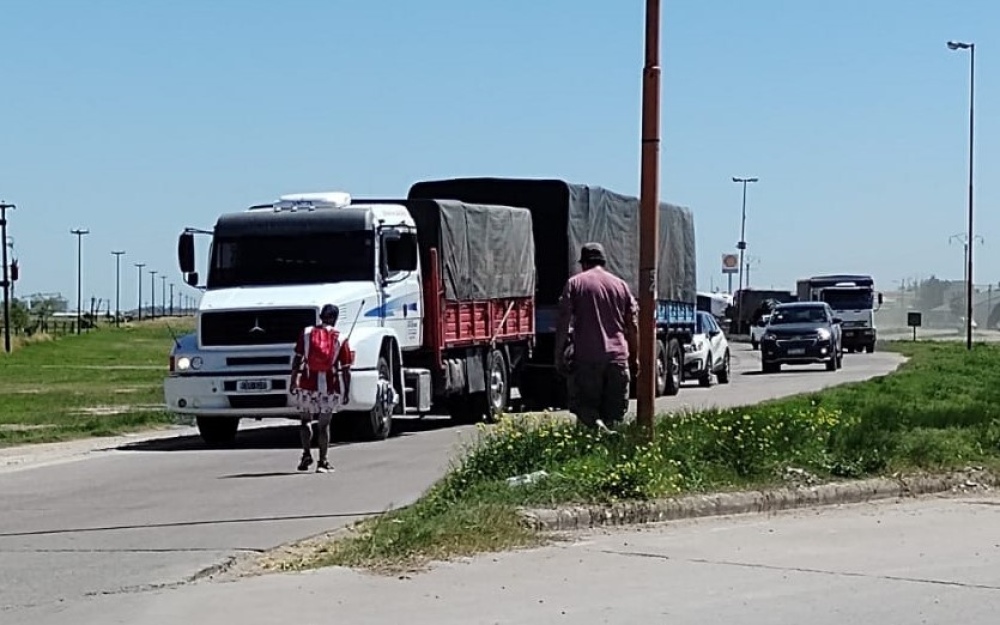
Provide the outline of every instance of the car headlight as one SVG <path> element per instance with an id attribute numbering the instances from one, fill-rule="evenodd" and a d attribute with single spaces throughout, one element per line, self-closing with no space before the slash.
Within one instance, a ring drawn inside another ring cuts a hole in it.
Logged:
<path id="1" fill-rule="evenodd" d="M 777 339 L 776 335 L 773 333 L 768 332 L 763 335 L 762 340 L 769 341 L 773 341 Z"/>
<path id="2" fill-rule="evenodd" d="M 822 340 L 826 340 L 830 339 L 831 335 L 829 331 L 824 328 L 817 329 L 818 338 Z"/>

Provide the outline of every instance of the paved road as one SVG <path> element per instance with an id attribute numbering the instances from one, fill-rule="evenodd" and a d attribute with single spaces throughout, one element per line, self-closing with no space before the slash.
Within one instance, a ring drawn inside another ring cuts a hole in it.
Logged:
<path id="1" fill-rule="evenodd" d="M 88 454 L 78 452 L 95 449 L 93 442 L 2 452 L 0 460 L 0 622 L 42 625 L 72 606 L 87 604 L 96 595 L 138 593 L 183 582 L 195 573 L 241 551 L 260 550 L 349 523 L 364 516 L 412 501 L 441 475 L 459 443 L 471 433 L 469 427 L 451 428 L 443 418 L 413 422 L 401 435 L 385 442 L 338 446 L 331 455 L 339 471 L 332 475 L 296 474 L 297 434 L 292 427 L 257 428 L 241 433 L 239 448 L 215 452 L 204 449 L 193 435 L 169 437 Z M 760 377 L 756 354 L 738 345 L 732 384 L 710 388 L 684 388 L 677 397 L 660 399 L 659 406 L 664 411 L 687 407 L 738 405 L 887 373 L 897 366 L 900 359 L 893 354 L 847 355 L 843 370 L 829 374 L 820 366 Z"/>
<path id="2" fill-rule="evenodd" d="M 294 620 L 304 623 L 342 622 L 356 624 L 464 625 L 468 623 L 533 624 L 737 623 L 751 625 L 808 623 L 812 625 L 951 623 L 994 625 L 1000 606 L 1000 552 L 996 529 L 1000 519 L 1000 497 L 983 495 L 967 495 L 781 513 L 771 517 L 751 515 L 588 534 L 570 543 L 525 552 L 484 556 L 465 562 L 444 564 L 410 578 L 378 577 L 341 569 L 255 578 L 232 583 L 204 582 L 175 590 L 101 599 L 69 607 L 63 617 L 74 623 L 127 623 L 131 625 L 171 625 L 179 623 L 262 625 Z"/>

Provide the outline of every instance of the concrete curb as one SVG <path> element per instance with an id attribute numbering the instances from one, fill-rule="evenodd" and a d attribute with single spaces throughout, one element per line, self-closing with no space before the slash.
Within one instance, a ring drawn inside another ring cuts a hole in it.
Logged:
<path id="1" fill-rule="evenodd" d="M 848 504 L 945 492 L 981 489 L 1000 485 L 1000 476 L 982 469 L 970 469 L 945 475 L 916 475 L 833 483 L 813 486 L 686 496 L 671 499 L 645 502 L 624 502 L 607 505 L 570 506 L 551 509 L 520 508 L 519 512 L 526 527 L 542 531 L 586 530 L 591 528 L 652 523 L 703 517 L 772 512 L 801 508 L 840 504 Z"/>

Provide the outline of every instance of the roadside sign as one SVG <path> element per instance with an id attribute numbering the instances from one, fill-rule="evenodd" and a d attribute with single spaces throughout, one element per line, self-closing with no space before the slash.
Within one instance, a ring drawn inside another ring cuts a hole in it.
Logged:
<path id="1" fill-rule="evenodd" d="M 727 253 L 722 254 L 722 274 L 731 274 L 738 273 L 739 269 L 739 262 L 737 254 Z"/>

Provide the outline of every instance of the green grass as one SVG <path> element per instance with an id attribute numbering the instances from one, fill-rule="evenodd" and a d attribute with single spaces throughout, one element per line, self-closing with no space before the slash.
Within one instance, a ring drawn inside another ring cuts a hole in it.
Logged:
<path id="1" fill-rule="evenodd" d="M 55 339 L 37 336 L 21 344 L 9 355 L 0 354 L 0 447 L 30 443 L 51 442 L 84 437 L 112 435 L 172 423 L 172 417 L 163 410 L 162 382 L 166 373 L 171 342 L 170 333 L 162 320 L 119 328 L 103 328 L 79 335 L 71 335 Z M 191 320 L 169 320 L 170 327 L 176 332 L 190 330 Z"/>
<path id="2" fill-rule="evenodd" d="M 971 463 L 993 466 L 1000 460 L 1000 387 L 993 379 L 1000 367 L 1000 347 L 979 343 L 970 354 L 958 343 L 896 343 L 890 347 L 910 358 L 896 374 L 743 408 L 671 415 L 657 420 L 655 442 L 644 445 L 635 426 L 627 426 L 611 437 L 583 431 L 572 423 L 542 415 L 503 419 L 498 425 L 484 428 L 447 475 L 415 505 L 360 523 L 350 537 L 325 545 L 321 551 L 299 561 L 298 567 L 341 565 L 391 569 L 439 558 L 538 543 L 541 538 L 519 525 L 516 507 L 654 499 L 695 492 L 718 491 L 784 484 L 787 468 L 800 469 L 820 479 L 858 478 L 889 473 L 964 468 Z M 548 477 L 529 485 L 510 487 L 506 478 L 546 470 Z"/>

